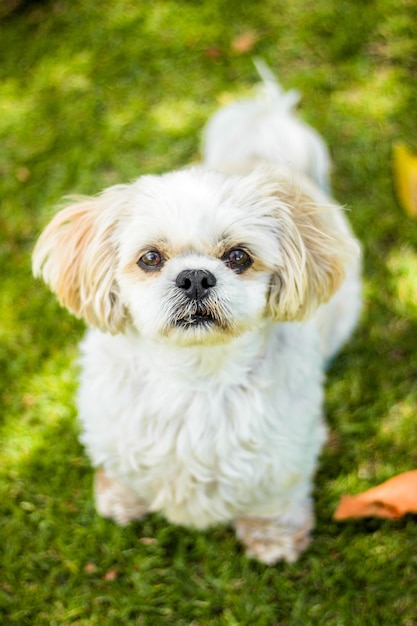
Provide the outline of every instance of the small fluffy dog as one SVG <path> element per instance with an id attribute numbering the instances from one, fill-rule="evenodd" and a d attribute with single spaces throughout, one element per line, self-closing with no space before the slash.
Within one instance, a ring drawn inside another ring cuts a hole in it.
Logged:
<path id="1" fill-rule="evenodd" d="M 234 103 L 217 112 L 206 127 L 203 163 L 159 176 L 143 176 L 131 184 L 113 186 L 96 197 L 79 198 L 58 213 L 40 237 L 34 252 L 34 275 L 41 275 L 63 305 L 91 326 L 82 345 L 82 373 L 78 400 L 83 442 L 97 471 L 95 481 L 96 506 L 100 514 L 124 525 L 155 510 L 175 524 L 203 528 L 220 523 L 231 523 L 249 555 L 269 564 L 282 560 L 293 562 L 308 544 L 313 522 L 311 495 L 316 462 L 325 438 L 322 408 L 324 367 L 349 336 L 357 320 L 360 304 L 359 248 L 341 209 L 327 194 L 329 157 L 321 137 L 294 115 L 295 93 L 284 93 L 263 67 L 263 93 L 252 100 Z"/>

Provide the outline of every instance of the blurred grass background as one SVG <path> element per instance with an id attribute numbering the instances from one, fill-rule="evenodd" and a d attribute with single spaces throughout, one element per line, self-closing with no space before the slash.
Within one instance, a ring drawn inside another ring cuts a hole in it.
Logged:
<path id="1" fill-rule="evenodd" d="M 417 6 L 414 0 L 269 0 L 233 2 L 226 0 L 53 0 L 21 3 L 3 0 L 0 10 L 0 395 L 0 554 L 0 623 L 24 625 L 165 625 L 284 626 L 315 625 L 360 626 L 417 625 L 417 519 L 411 515 L 396 523 L 374 520 L 337 524 L 330 519 L 341 493 L 365 490 L 397 473 L 417 467 L 417 224 L 404 215 L 394 195 L 391 168 L 392 142 L 402 140 L 417 153 Z M 286 88 L 296 87 L 304 94 L 300 114 L 321 132 L 331 147 L 334 163 L 333 180 L 334 196 L 350 209 L 350 219 L 364 247 L 364 308 L 361 323 L 353 339 L 329 372 L 326 409 L 331 434 L 316 477 L 317 524 L 313 544 L 297 564 L 267 568 L 245 558 L 230 529 L 220 528 L 204 533 L 174 528 L 155 515 L 124 530 L 95 515 L 91 493 L 91 468 L 77 440 L 75 405 L 77 345 L 84 326 L 58 307 L 53 296 L 31 277 L 30 256 L 35 241 L 63 194 L 97 192 L 107 185 L 131 180 L 143 173 L 165 171 L 199 159 L 199 133 L 207 117 L 222 103 L 248 93 L 257 78 L 251 59 L 255 54 L 264 57 Z"/>

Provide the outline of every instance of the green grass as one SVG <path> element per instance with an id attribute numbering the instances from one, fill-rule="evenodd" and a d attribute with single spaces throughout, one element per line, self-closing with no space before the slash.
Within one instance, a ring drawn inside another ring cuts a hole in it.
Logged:
<path id="1" fill-rule="evenodd" d="M 411 515 L 398 522 L 371 520 L 336 524 L 331 515 L 342 492 L 359 492 L 417 464 L 417 223 L 407 218 L 397 203 L 392 184 L 391 146 L 399 138 L 417 153 L 417 9 L 413 0 L 316 0 L 269 0 L 234 2 L 227 0 L 55 0 L 31 3 L 0 21 L 0 243 L 1 267 L 0 309 L 1 439 L 0 462 L 0 623 L 23 626 L 74 625 L 307 626 L 417 626 L 417 519 Z M 34 242 L 63 194 L 96 193 L 106 185 L 130 180 L 143 173 L 165 171 L 198 159 L 200 128 L 218 104 L 248 92 L 256 77 L 251 56 L 262 55 L 286 85 L 303 91 L 302 115 L 319 129 L 331 146 L 334 161 L 333 182 L 335 197 L 350 209 L 350 218 L 364 246 L 364 310 L 358 332 L 329 372 L 326 407 L 331 436 L 321 460 L 316 486 L 317 522 L 313 544 L 297 564 L 268 568 L 246 559 L 228 527 L 203 533 L 174 528 L 155 515 L 124 530 L 95 515 L 91 494 L 92 471 L 77 438 L 75 405 L 77 344 L 83 333 L 83 325 L 57 306 L 53 296 L 31 276 L 30 257 Z M 254 32 L 257 41 L 251 50 L 238 52 L 232 42 L 246 32 Z"/>

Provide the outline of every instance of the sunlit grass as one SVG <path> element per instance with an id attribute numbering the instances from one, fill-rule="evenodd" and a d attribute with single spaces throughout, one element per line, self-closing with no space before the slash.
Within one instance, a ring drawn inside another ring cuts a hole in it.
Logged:
<path id="1" fill-rule="evenodd" d="M 392 116 L 398 115 L 404 106 L 405 91 L 398 88 L 403 77 L 403 73 L 392 67 L 381 66 L 381 68 L 373 72 L 372 76 L 366 75 L 360 80 L 352 86 L 346 85 L 346 88 L 337 92 L 333 99 L 335 103 L 346 115 L 354 117 L 358 115 L 372 120 L 376 124 L 386 124 Z"/>
<path id="2" fill-rule="evenodd" d="M 396 296 L 394 302 L 398 314 L 408 317 L 416 318 L 417 314 L 417 252 L 410 248 L 402 247 L 391 252 L 387 264 L 392 276 L 391 282 Z"/>

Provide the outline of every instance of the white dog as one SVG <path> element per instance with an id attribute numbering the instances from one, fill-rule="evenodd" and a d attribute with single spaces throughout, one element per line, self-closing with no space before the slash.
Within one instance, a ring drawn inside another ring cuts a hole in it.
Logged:
<path id="1" fill-rule="evenodd" d="M 92 326 L 83 342 L 79 410 L 83 430 L 82 439 L 97 470 L 95 485 L 96 507 L 101 514 L 123 524 L 157 510 L 173 523 L 200 528 L 232 522 L 249 555 L 267 563 L 294 561 L 308 544 L 313 522 L 311 496 L 314 471 L 325 436 L 322 412 L 324 368 L 353 330 L 360 306 L 359 249 L 340 207 L 326 195 L 329 162 L 326 147 L 318 135 L 293 115 L 294 93 L 286 94 L 266 76 L 266 94 L 247 102 L 238 102 L 219 111 L 206 127 L 203 164 L 159 176 L 143 176 L 131 184 L 111 187 L 96 197 L 78 199 L 58 213 L 41 236 L 34 252 L 34 274 L 43 276 L 63 305 Z"/>

